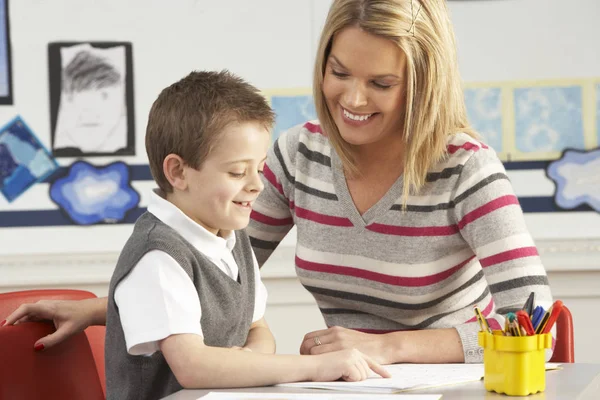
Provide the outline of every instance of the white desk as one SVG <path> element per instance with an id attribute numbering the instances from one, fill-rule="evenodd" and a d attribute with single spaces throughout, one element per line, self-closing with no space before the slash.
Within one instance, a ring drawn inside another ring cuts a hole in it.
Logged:
<path id="1" fill-rule="evenodd" d="M 600 364 L 563 364 L 561 370 L 547 372 L 545 392 L 526 397 L 527 399 L 536 400 L 542 399 L 549 400 L 600 400 Z M 483 399 L 510 399 L 511 397 L 486 391 L 483 385 L 483 381 L 454 385 L 423 390 L 413 390 L 404 393 L 409 394 L 443 394 L 442 400 Z M 263 387 L 259 388 L 229 389 L 221 391 L 284 393 L 328 393 L 321 390 L 295 389 L 274 387 Z M 195 400 L 211 391 L 218 391 L 220 390 L 182 390 L 165 398 L 164 400 Z"/>

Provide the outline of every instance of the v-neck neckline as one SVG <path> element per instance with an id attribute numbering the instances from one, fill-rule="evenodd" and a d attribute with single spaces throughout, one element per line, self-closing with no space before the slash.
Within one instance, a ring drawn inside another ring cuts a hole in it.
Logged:
<path id="1" fill-rule="evenodd" d="M 218 274 L 224 277 L 227 281 L 231 281 L 231 284 L 234 284 L 236 287 L 241 288 L 245 279 L 242 275 L 242 270 L 240 267 L 240 262 L 236 259 L 236 255 L 232 252 L 232 256 L 238 267 L 238 276 L 235 278 L 232 277 L 216 264 L 216 262 L 210 257 L 189 243 L 195 250 L 210 264 L 210 268 L 216 269 Z M 220 261 L 226 264 L 225 267 L 229 269 L 230 268 L 226 261 L 221 258 Z M 182 237 L 187 243 L 187 240 L 182 236 Z"/>
<path id="2" fill-rule="evenodd" d="M 395 203 L 402 194 L 403 186 L 403 174 L 398 178 L 381 198 L 377 202 L 361 215 L 356 206 L 351 196 L 345 176 L 341 160 L 334 149 L 331 148 L 332 171 L 334 187 L 345 213 L 348 217 L 355 227 L 360 227 L 365 228 L 387 212 Z"/>

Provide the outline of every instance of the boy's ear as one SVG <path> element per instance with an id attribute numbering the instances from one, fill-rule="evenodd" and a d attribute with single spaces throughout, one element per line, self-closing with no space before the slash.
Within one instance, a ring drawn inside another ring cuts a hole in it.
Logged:
<path id="1" fill-rule="evenodd" d="M 165 157 L 163 164 L 163 172 L 166 178 L 174 189 L 183 190 L 187 189 L 188 184 L 185 178 L 185 163 L 181 157 L 175 154 L 170 154 Z"/>

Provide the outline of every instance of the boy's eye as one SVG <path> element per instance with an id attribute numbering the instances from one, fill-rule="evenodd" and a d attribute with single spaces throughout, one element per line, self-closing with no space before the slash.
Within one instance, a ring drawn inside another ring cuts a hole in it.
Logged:
<path id="1" fill-rule="evenodd" d="M 245 173 L 241 173 L 229 172 L 229 175 L 234 178 L 241 178 L 245 176 Z"/>

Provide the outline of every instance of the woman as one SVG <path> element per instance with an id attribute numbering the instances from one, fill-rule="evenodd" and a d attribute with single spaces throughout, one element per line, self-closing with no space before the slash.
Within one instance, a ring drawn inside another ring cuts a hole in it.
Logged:
<path id="1" fill-rule="evenodd" d="M 472 307 L 479 305 L 493 329 L 502 325 L 504 313 L 521 308 L 532 290 L 538 304 L 548 308 L 552 301 L 546 274 L 525 224 L 521 210 L 502 165 L 493 150 L 479 141 L 468 125 L 457 63 L 453 33 L 445 1 L 388 0 L 384 1 L 334 0 L 322 33 L 314 73 L 314 96 L 319 122 L 308 122 L 281 135 L 269 153 L 265 170 L 265 189 L 255 204 L 249 232 L 259 263 L 263 264 L 294 224 L 297 228 L 296 270 L 301 283 L 314 295 L 329 329 L 307 333 L 299 352 L 317 354 L 354 346 L 381 363 L 411 362 L 415 363 L 482 362 L 482 353 L 477 344 L 478 325 Z M 58 331 L 42 340 L 47 347 L 92 323 L 105 323 L 106 299 L 79 302 L 46 303 L 23 306 L 7 319 L 10 324 L 20 318 L 53 318 Z"/>

